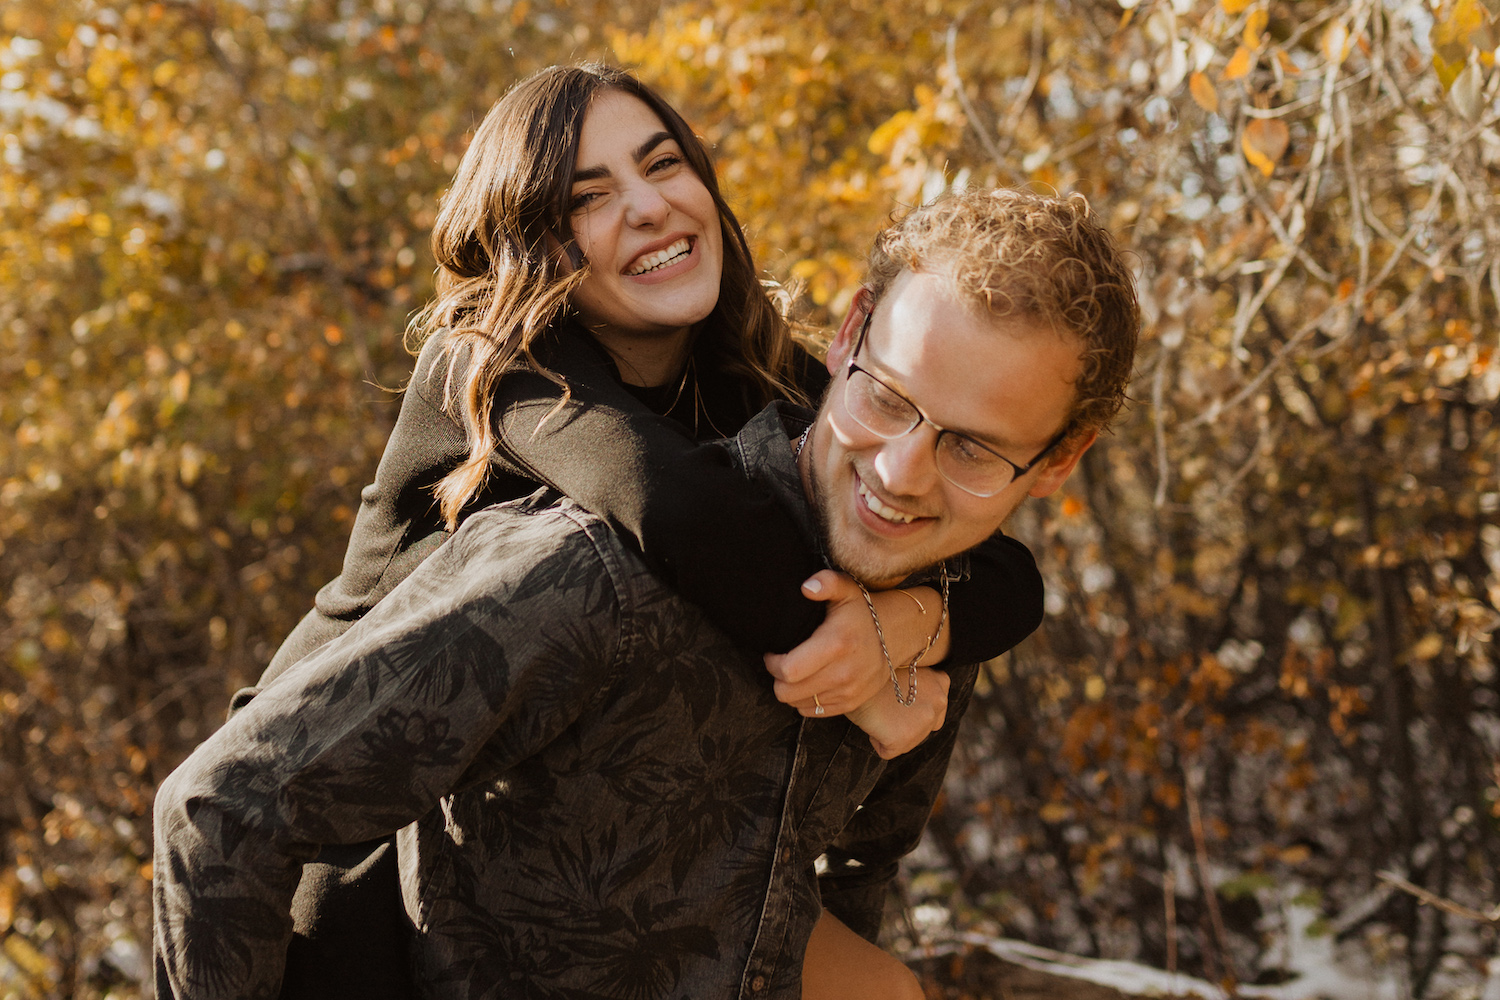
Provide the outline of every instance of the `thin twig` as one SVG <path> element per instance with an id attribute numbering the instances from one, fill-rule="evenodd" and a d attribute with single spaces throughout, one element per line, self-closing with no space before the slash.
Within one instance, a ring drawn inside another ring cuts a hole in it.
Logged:
<path id="1" fill-rule="evenodd" d="M 1303 202 L 1304 211 L 1311 211 L 1317 199 L 1324 164 L 1333 130 L 1335 88 L 1338 80 L 1340 63 L 1333 63 L 1325 73 L 1317 123 L 1317 132 L 1306 175 L 1308 179 Z"/>
<path id="2" fill-rule="evenodd" d="M 1039 80 L 1045 52 L 1044 45 L 1044 25 L 1042 0 L 1037 0 L 1032 4 L 1031 19 L 1031 42 L 1028 71 L 1023 87 L 1012 104 L 1004 119 L 1004 130 L 1008 133 L 1014 133 Z"/>
<path id="3" fill-rule="evenodd" d="M 1210 502 L 1217 503 L 1230 499 L 1236 487 L 1260 461 L 1270 436 L 1270 423 L 1268 419 L 1261 429 L 1256 444 L 1252 447 L 1249 457 L 1227 480 L 1217 485 Z"/>
<path id="4" fill-rule="evenodd" d="M 1365 223 L 1365 195 L 1361 187 L 1359 174 L 1354 164 L 1351 116 L 1347 95 L 1341 94 L 1338 103 L 1341 119 L 1342 142 L 1351 209 L 1351 239 L 1358 252 L 1359 262 L 1356 294 L 1362 299 L 1368 280 L 1370 239 Z"/>
<path id="5" fill-rule="evenodd" d="M 1243 299 L 1237 312 L 1231 338 L 1231 353 L 1237 354 L 1252 322 L 1269 297 L 1279 284 L 1295 259 L 1305 228 L 1305 211 L 1300 200 L 1295 184 L 1287 199 L 1291 206 L 1291 220 L 1285 231 L 1289 242 L 1283 241 L 1286 252 L 1247 303 Z M 1242 160 L 1239 165 L 1244 186 L 1248 190 L 1253 190 L 1246 165 Z M 1267 216 L 1268 221 L 1274 212 Z"/>
<path id="6" fill-rule="evenodd" d="M 954 81 L 955 90 L 968 123 L 997 167 L 1010 172 L 1000 151 L 990 136 L 988 130 L 980 119 L 978 112 L 968 97 L 956 59 L 956 34 L 965 12 L 961 12 L 948 27 L 946 35 L 946 60 L 949 71 Z"/>
<path id="7" fill-rule="evenodd" d="M 1195 786 L 1201 781 L 1201 770 L 1195 767 L 1192 774 L 1184 774 L 1184 792 L 1188 808 L 1191 832 L 1194 843 L 1199 880 L 1212 925 L 1219 953 L 1218 957 L 1226 983 L 1221 983 L 1232 998 L 1238 996 L 1238 977 L 1218 904 L 1216 888 L 1212 883 L 1209 871 L 1209 860 L 1198 798 Z M 1204 949 L 1207 958 L 1209 949 Z"/>
<path id="8" fill-rule="evenodd" d="M 1321 96 L 1310 96 L 1291 101 L 1269 108 L 1261 108 L 1242 103 L 1238 107 L 1238 113 L 1248 118 L 1269 119 L 1283 118 L 1295 112 L 1321 103 Z M 1337 91 L 1342 92 L 1369 77 L 1368 69 L 1342 77 L 1343 82 L 1337 85 Z"/>
<path id="9" fill-rule="evenodd" d="M 1280 242 L 1290 248 L 1300 263 L 1321 280 L 1331 284 L 1335 282 L 1335 276 L 1316 262 L 1302 247 L 1299 240 L 1295 239 L 1288 233 L 1279 216 L 1269 205 L 1260 191 L 1254 189 L 1253 202 L 1260 210 Z"/>
<path id="10" fill-rule="evenodd" d="M 211 675 L 222 676 L 222 669 L 217 665 L 207 665 L 187 674 L 165 688 L 146 704 L 118 721 L 106 733 L 106 742 L 116 742 L 137 725 L 151 718 L 164 707 L 174 701 L 191 687 Z"/>
<path id="11" fill-rule="evenodd" d="M 1475 910 L 1439 896 L 1391 872 L 1382 871 L 1376 873 L 1378 878 L 1412 895 L 1422 902 L 1459 917 L 1483 923 L 1500 924 L 1500 903 L 1485 912 Z"/>
<path id="12" fill-rule="evenodd" d="M 1157 466 L 1157 484 L 1153 502 L 1156 509 L 1160 509 L 1165 505 L 1170 472 L 1168 460 L 1163 404 L 1166 361 L 1171 349 L 1163 345 L 1158 356 L 1152 387 L 1152 408 Z"/>
<path id="13" fill-rule="evenodd" d="M 1165 915 L 1166 957 L 1166 970 L 1170 976 L 1177 973 L 1177 928 L 1175 894 L 1175 873 L 1169 868 L 1163 873 L 1163 890 Z"/>
<path id="14" fill-rule="evenodd" d="M 1341 305 L 1332 305 L 1308 322 L 1281 346 L 1256 376 L 1247 383 L 1226 402 L 1219 406 L 1213 407 L 1183 425 L 1187 429 L 1216 421 L 1219 416 L 1242 403 L 1257 391 L 1270 375 L 1285 362 L 1290 352 L 1321 326 Z"/>

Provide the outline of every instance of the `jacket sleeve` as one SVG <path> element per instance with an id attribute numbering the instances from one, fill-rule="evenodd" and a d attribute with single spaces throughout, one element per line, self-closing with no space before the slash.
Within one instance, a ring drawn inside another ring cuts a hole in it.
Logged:
<path id="1" fill-rule="evenodd" d="M 916 847 L 938 797 L 957 738 L 959 725 L 971 698 L 979 667 L 967 664 L 953 669 L 949 708 L 944 726 L 916 749 L 889 762 L 880 778 L 851 820 L 825 852 L 826 867 L 818 882 L 824 908 L 860 935 L 873 942 L 879 931 L 887 889 L 898 870 L 900 860 Z"/>
<path id="2" fill-rule="evenodd" d="M 951 636 L 947 664 L 977 663 L 1001 655 L 1030 635 L 1041 624 L 1044 607 L 1043 581 L 1030 550 L 1016 539 L 998 533 L 966 554 L 969 570 L 967 579 L 952 584 L 950 591 Z"/>
<path id="3" fill-rule="evenodd" d="M 539 360 L 569 383 L 572 397 L 563 403 L 561 388 L 535 371 L 513 371 L 499 381 L 495 410 L 502 446 L 496 460 L 499 466 L 555 488 L 600 517 L 637 547 L 656 574 L 703 610 L 715 624 L 742 645 L 760 651 L 785 652 L 810 635 L 823 618 L 823 607 L 802 597 L 799 584 L 822 566 L 790 515 L 765 488 L 744 476 L 723 444 L 696 442 L 678 422 L 653 414 L 614 380 L 604 359 L 575 332 L 564 329 L 551 338 Z"/>
<path id="4" fill-rule="evenodd" d="M 290 909 L 302 867 L 323 844 L 359 842 L 390 833 L 423 816 L 445 795 L 466 783 L 477 758 L 486 770 L 505 767 L 554 738 L 609 690 L 622 652 L 621 569 L 577 531 L 538 553 L 538 537 L 480 515 L 347 634 L 297 664 L 194 752 L 163 784 L 155 800 L 154 923 L 158 997 L 205 999 L 277 996 L 292 928 Z"/>
<path id="5" fill-rule="evenodd" d="M 800 583 L 824 566 L 789 514 L 765 487 L 743 476 L 721 444 L 696 442 L 679 422 L 652 413 L 617 382 L 606 359 L 574 329 L 555 329 L 537 348 L 539 362 L 566 381 L 572 393 L 565 402 L 560 386 L 533 370 L 516 370 L 499 379 L 494 411 L 500 443 L 492 464 L 492 481 L 506 484 L 503 496 L 520 495 L 514 484 L 529 481 L 553 487 L 601 518 L 636 547 L 659 576 L 703 610 L 715 624 L 743 646 L 760 651 L 785 652 L 806 639 L 823 620 L 824 606 L 801 596 Z M 953 585 L 950 663 L 980 662 L 1007 651 L 1036 629 L 1042 618 L 1042 581 L 1030 552 L 1018 541 L 999 535 L 970 552 L 968 578 Z M 428 359 L 426 350 L 411 391 L 422 398 L 404 404 L 431 416 L 418 424 L 437 427 L 442 446 L 452 451 L 453 422 L 441 413 L 441 382 L 447 367 Z M 398 580 L 432 549 L 418 545 L 415 551 L 398 550 L 387 576 Z M 821 367 L 805 359 L 797 376 L 805 391 L 819 393 L 825 381 Z"/>

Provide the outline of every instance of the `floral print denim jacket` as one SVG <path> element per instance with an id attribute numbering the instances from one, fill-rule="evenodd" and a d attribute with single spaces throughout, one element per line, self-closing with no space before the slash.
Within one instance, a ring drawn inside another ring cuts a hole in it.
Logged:
<path id="1" fill-rule="evenodd" d="M 824 906 L 866 937 L 878 929 L 885 887 L 917 840 L 938 792 L 977 670 L 954 666 L 947 724 L 916 750 L 887 763 L 872 752 L 865 734 L 844 719 L 807 720 L 776 700 L 759 656 L 727 640 L 692 604 L 660 583 L 605 523 L 553 492 L 483 510 L 347 634 L 289 670 L 204 744 L 164 783 L 157 797 L 154 885 L 158 996 L 275 998 L 292 929 L 289 909 L 302 866 L 325 844 L 362 842 L 397 830 L 403 901 L 416 930 L 412 968 L 420 991 L 431 998 L 795 998 L 806 942 Z M 726 443 L 730 460 L 786 497 L 813 532 L 788 440 L 809 420 L 805 411 L 775 403 Z"/>

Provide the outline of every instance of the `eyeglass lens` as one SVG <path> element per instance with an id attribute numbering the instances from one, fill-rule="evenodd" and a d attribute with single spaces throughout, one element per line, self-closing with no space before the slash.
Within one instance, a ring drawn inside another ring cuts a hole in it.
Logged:
<path id="1" fill-rule="evenodd" d="M 912 403 L 897 394 L 862 369 L 856 367 L 850 370 L 846 384 L 846 407 L 852 416 L 869 431 L 885 439 L 895 439 L 913 431 L 922 421 L 922 416 Z M 939 472 L 957 487 L 980 496 L 990 496 L 1004 489 L 1014 479 L 1015 469 L 1008 461 L 982 448 L 955 432 L 942 430 L 937 443 L 936 461 Z"/>

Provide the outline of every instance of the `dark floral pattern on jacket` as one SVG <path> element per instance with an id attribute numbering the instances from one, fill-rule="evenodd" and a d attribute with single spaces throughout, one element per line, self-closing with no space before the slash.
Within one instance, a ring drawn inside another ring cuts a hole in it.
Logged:
<path id="1" fill-rule="evenodd" d="M 823 905 L 866 933 L 879 922 L 880 892 L 917 838 L 937 792 L 975 671 L 955 669 L 948 725 L 919 749 L 887 765 L 844 719 L 807 721 L 776 701 L 759 656 L 734 645 L 689 603 L 658 582 L 603 522 L 553 494 L 473 514 L 452 539 L 347 635 L 290 669 L 189 758 L 157 795 L 155 881 L 158 994 L 196 999 L 276 996 L 291 928 L 289 907 L 302 865 L 328 843 L 358 843 L 398 830 L 402 891 L 418 942 L 411 961 L 421 990 L 433 998 L 796 998 L 805 943 Z M 797 415 L 771 408 L 746 427 L 734 444 L 739 462 L 773 489 L 801 497 L 788 439 Z M 820 878 L 813 862 L 826 851 L 831 863 Z"/>

